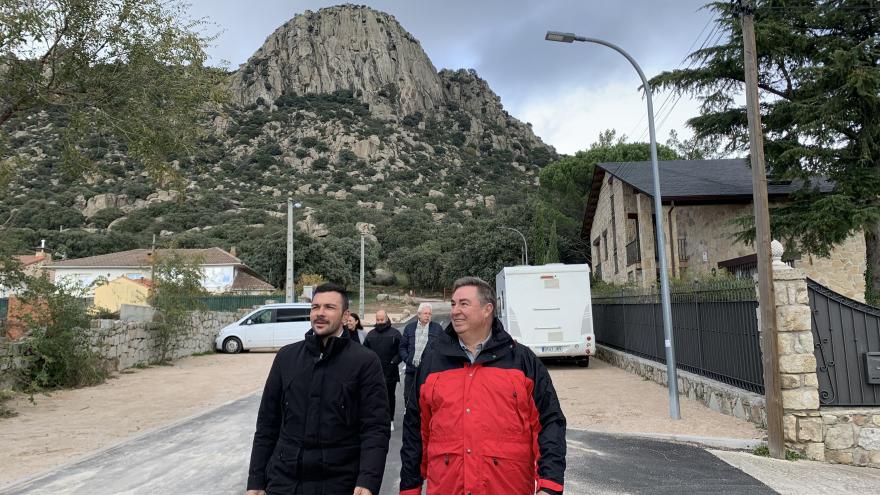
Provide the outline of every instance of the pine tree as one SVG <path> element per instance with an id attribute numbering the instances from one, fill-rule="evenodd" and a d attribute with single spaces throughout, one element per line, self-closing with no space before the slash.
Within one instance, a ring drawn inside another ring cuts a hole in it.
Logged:
<path id="1" fill-rule="evenodd" d="M 826 256 L 832 247 L 852 235 L 864 232 L 869 272 L 868 292 L 880 290 L 880 113 L 880 7 L 874 0 L 762 0 L 754 1 L 762 117 L 767 165 L 775 179 L 800 179 L 805 186 L 785 204 L 771 209 L 773 238 L 794 241 L 799 250 Z M 701 115 L 688 121 L 699 139 L 723 139 L 728 152 L 747 151 L 749 142 L 745 107 L 737 96 L 744 92 L 743 46 L 737 2 L 718 1 L 706 5 L 715 12 L 717 27 L 725 33 L 720 44 L 699 49 L 690 55 L 692 67 L 665 72 L 652 79 L 652 87 L 697 95 L 703 100 Z M 823 177 L 834 183 L 833 192 L 820 192 L 815 178 Z M 751 240 L 755 233 L 752 227 L 743 232 L 742 239 Z"/>

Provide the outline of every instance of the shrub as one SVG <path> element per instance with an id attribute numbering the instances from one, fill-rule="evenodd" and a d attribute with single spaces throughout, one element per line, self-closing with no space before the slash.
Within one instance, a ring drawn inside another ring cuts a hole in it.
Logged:
<path id="1" fill-rule="evenodd" d="M 108 374 L 100 357 L 92 348 L 89 334 L 90 320 L 84 297 L 86 288 L 77 285 L 53 284 L 45 277 L 28 277 L 26 290 L 21 299 L 29 307 L 28 314 L 21 316 L 29 330 L 21 342 L 25 365 L 19 368 L 18 386 L 30 394 L 58 388 L 75 388 L 102 383 Z"/>
<path id="2" fill-rule="evenodd" d="M 191 312 L 204 308 L 201 298 L 206 295 L 202 282 L 201 259 L 187 260 L 176 254 L 172 257 L 155 260 L 152 269 L 154 286 L 148 299 L 151 306 L 156 309 L 155 326 L 155 334 L 157 341 L 158 363 L 164 363 L 171 359 L 174 351 L 178 347 L 180 337 L 188 332 L 192 325 Z"/>

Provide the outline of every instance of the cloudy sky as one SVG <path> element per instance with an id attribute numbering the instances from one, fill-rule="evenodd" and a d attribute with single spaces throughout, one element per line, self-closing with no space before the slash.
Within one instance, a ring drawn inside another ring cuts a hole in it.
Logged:
<path id="1" fill-rule="evenodd" d="M 705 0 L 467 0 L 360 0 L 365 4 L 395 16 L 405 29 L 418 38 L 436 68 L 473 68 L 489 83 L 511 115 L 532 124 L 536 133 L 560 152 L 569 154 L 588 147 L 603 129 L 615 129 L 632 141 L 647 140 L 646 104 L 639 91 L 638 75 L 624 58 L 612 50 L 598 45 L 553 43 L 542 40 L 547 29 L 563 31 L 604 39 L 624 47 L 641 65 L 648 78 L 664 70 L 688 65 L 684 57 L 711 37 L 713 42 L 721 33 L 713 30 L 712 13 L 702 8 Z M 191 0 L 193 17 L 208 17 L 222 30 L 210 53 L 214 61 L 226 60 L 233 69 L 247 60 L 273 30 L 298 13 L 340 3 L 314 0 Z M 682 136 L 691 135 L 684 122 L 698 113 L 698 103 L 686 97 L 681 99 L 661 93 L 654 96 L 658 141 L 665 142 L 672 129 Z"/>

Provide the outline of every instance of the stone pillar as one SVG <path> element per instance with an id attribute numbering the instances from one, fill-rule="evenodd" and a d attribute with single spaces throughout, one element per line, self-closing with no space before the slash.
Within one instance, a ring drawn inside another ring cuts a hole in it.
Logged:
<path id="1" fill-rule="evenodd" d="M 792 268 L 781 261 L 783 246 L 777 241 L 772 242 L 773 267 L 773 281 L 775 293 L 780 377 L 782 392 L 784 433 L 787 447 L 800 453 L 813 460 L 825 460 L 825 449 L 823 431 L 823 421 L 821 417 L 811 321 L 811 313 L 805 275 L 801 270 Z"/>

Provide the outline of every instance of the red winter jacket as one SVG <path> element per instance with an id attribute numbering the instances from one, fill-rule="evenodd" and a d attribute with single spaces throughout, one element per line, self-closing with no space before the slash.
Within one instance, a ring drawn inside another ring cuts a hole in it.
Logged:
<path id="1" fill-rule="evenodd" d="M 566 448 L 565 436 L 566 422 L 547 370 L 530 349 L 513 341 L 496 318 L 490 338 L 474 363 L 470 363 L 450 324 L 420 365 L 415 386 L 417 400 L 409 400 L 404 421 L 400 494 L 405 495 L 420 495 L 423 482 L 427 481 L 427 495 L 526 495 L 541 490 L 557 494 L 563 491 Z"/>

